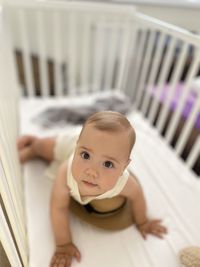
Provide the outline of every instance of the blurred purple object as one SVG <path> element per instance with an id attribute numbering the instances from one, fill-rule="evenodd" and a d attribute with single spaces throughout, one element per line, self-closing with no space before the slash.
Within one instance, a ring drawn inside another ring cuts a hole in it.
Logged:
<path id="1" fill-rule="evenodd" d="M 184 119 L 187 119 L 192 109 L 194 104 L 197 97 L 197 93 L 191 88 L 191 89 L 189 92 L 183 108 L 181 114 Z M 179 99 L 181 96 L 184 86 L 182 83 L 178 83 L 176 86 L 175 91 L 173 98 L 170 103 L 170 109 L 173 111 L 175 111 L 177 107 Z M 170 88 L 168 84 L 165 84 L 163 87 L 162 93 L 160 97 L 160 102 L 163 103 L 164 103 Z M 195 123 L 195 127 L 200 130 L 200 111 L 196 118 Z M 152 87 L 151 91 L 150 89 L 152 95 L 156 95 L 157 87 Z"/>

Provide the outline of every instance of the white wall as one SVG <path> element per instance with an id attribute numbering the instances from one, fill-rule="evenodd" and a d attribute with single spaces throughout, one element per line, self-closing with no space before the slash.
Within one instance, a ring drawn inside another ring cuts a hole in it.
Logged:
<path id="1" fill-rule="evenodd" d="M 173 24 L 186 29 L 200 33 L 200 7 L 186 7 L 170 6 L 150 5 L 137 5 L 137 10 L 142 13 L 144 13 L 148 15 Z"/>

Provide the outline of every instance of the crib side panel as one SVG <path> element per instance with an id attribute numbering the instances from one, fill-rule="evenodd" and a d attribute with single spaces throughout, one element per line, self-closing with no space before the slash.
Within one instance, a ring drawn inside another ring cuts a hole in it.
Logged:
<path id="1" fill-rule="evenodd" d="M 112 6 L 104 4 L 84 4 L 76 3 L 72 4 L 40 3 L 35 4 L 33 1 L 33 4 L 23 4 L 9 5 L 5 6 L 7 19 L 10 29 L 10 34 L 12 37 L 12 49 L 15 54 L 19 81 L 21 88 L 21 94 L 27 96 L 37 96 L 48 97 L 55 96 L 72 95 L 110 90 L 124 90 L 131 52 L 131 44 L 134 38 L 135 10 L 133 7 L 124 7 L 116 5 Z"/>
<path id="2" fill-rule="evenodd" d="M 9 46 L 10 44 L 7 34 L 6 28 L 2 27 L 0 30 L 0 82 L 1 86 L 0 95 L 0 205 L 1 203 L 0 212 L 0 235 L 1 243 L 6 253 L 11 266 L 27 266 L 28 259 L 28 255 L 26 235 L 26 231 L 23 196 L 23 186 L 22 175 L 17 153 L 16 141 L 18 134 L 19 123 L 18 112 L 18 108 L 19 92 L 15 75 L 13 54 L 12 54 Z M 1 20 L 0 27 L 4 25 Z M 0 19 L 2 19 L 1 14 L 0 15 Z"/>
<path id="3" fill-rule="evenodd" d="M 185 160 L 189 167 L 194 167 L 199 175 L 200 173 L 200 148 L 199 144 L 200 122 L 200 84 L 198 76 L 200 75 L 200 36 L 196 35 L 163 22 L 146 16 L 141 14 L 137 14 L 135 49 L 134 59 L 132 64 L 135 68 L 132 75 L 134 77 L 129 76 L 130 82 L 133 78 L 132 89 L 128 89 L 132 92 L 132 99 L 135 106 L 143 115 L 144 118 L 160 133 L 164 140 L 168 145 L 172 146 L 176 154 Z"/>

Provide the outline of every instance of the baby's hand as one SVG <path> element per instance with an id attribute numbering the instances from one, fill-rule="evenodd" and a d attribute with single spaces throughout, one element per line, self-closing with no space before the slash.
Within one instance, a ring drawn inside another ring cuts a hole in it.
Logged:
<path id="1" fill-rule="evenodd" d="M 160 238 L 163 238 L 163 234 L 166 234 L 167 232 L 167 228 L 162 225 L 161 224 L 161 220 L 156 219 L 154 220 L 147 220 L 145 223 L 137 225 L 138 230 L 139 230 L 145 240 L 147 235 L 147 234 L 151 234 L 156 236 Z"/>
<path id="2" fill-rule="evenodd" d="M 38 138 L 34 136 L 29 135 L 25 135 L 21 137 L 17 140 L 17 145 L 19 156 L 20 162 L 23 163 L 35 157 L 34 144 L 35 142 Z"/>
<path id="3" fill-rule="evenodd" d="M 69 243 L 64 245 L 58 246 L 57 246 L 56 250 L 52 258 L 50 265 L 50 267 L 70 267 L 71 265 L 72 258 L 75 257 L 78 262 L 80 262 L 81 256 L 80 252 L 79 251 L 76 246 L 72 243 Z"/>

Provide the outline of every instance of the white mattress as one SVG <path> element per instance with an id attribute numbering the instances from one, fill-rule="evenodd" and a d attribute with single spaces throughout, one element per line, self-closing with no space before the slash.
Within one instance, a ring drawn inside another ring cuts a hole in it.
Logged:
<path id="1" fill-rule="evenodd" d="M 177 160 L 173 152 L 169 149 L 166 146 L 157 135 L 141 118 L 138 114 L 134 113 L 129 117 L 136 129 L 137 137 L 137 142 L 132 154 L 132 161 L 130 168 L 138 177 L 143 187 L 148 205 L 149 216 L 155 217 L 163 219 L 163 223 L 167 226 L 169 232 L 162 241 L 154 236 L 148 236 L 147 241 L 143 239 L 136 229 L 134 225 L 122 231 L 114 232 L 104 231 L 89 225 L 81 221 L 72 215 L 70 219 L 72 233 L 74 242 L 80 250 L 82 257 L 81 263 L 73 262 L 73 267 L 151 267 L 176 267 L 181 266 L 177 256 L 178 251 L 185 246 L 192 245 L 200 245 L 199 224 L 200 226 L 200 181 L 193 175 L 187 169 L 182 162 Z M 46 166 L 44 162 L 38 160 L 27 163 L 24 167 L 26 213 L 27 217 L 27 226 L 29 245 L 30 262 L 29 267 L 48 267 L 49 262 L 54 249 L 53 239 L 49 215 L 49 201 L 52 183 L 44 174 Z M 32 116 L 41 108 L 41 102 L 33 102 L 28 104 L 23 101 L 22 114 L 23 119 L 22 130 L 23 133 L 36 133 L 39 135 L 51 135 L 52 131 L 45 132 L 30 123 L 30 116 Z M 31 105 L 35 107 L 34 114 L 29 112 Z M 43 101 L 42 108 L 45 106 Z M 54 129 L 54 133 L 58 130 Z"/>

